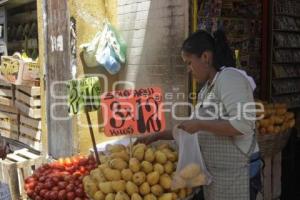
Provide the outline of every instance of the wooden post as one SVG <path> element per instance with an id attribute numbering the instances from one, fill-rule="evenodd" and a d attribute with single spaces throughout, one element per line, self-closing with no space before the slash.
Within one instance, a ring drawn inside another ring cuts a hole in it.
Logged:
<path id="1" fill-rule="evenodd" d="M 281 173 L 282 175 L 281 168 L 281 152 L 279 153 L 273 157 L 272 162 L 272 199 L 280 199 L 281 195 Z"/>
<path id="2" fill-rule="evenodd" d="M 46 69 L 46 89 L 47 119 L 49 154 L 55 158 L 63 156 L 68 156 L 73 154 L 73 141 L 72 120 L 68 117 L 67 97 L 67 85 L 61 82 L 69 80 L 72 78 L 71 73 L 70 58 L 71 60 L 70 44 L 69 15 L 67 5 L 67 0 L 43 0 L 46 29 L 45 37 L 46 45 L 45 59 Z M 53 87 L 53 83 L 61 83 L 56 86 L 58 87 Z"/>

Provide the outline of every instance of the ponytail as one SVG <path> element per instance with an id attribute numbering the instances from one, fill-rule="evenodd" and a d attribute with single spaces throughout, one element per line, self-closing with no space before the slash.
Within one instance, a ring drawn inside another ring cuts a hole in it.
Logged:
<path id="1" fill-rule="evenodd" d="M 210 51 L 213 53 L 214 61 L 213 59 L 213 64 L 217 71 L 219 71 L 221 67 L 225 66 L 228 67 L 235 67 L 235 60 L 233 56 L 233 54 L 227 42 L 227 40 L 224 31 L 218 30 L 214 33 L 214 37 L 213 37 L 207 32 L 203 30 L 200 30 L 190 35 L 184 42 L 182 46 L 182 51 L 187 53 L 194 54 L 200 57 L 202 53 L 206 51 Z"/>
<path id="2" fill-rule="evenodd" d="M 227 38 L 226 37 L 224 31 L 220 30 L 218 30 L 213 34 L 215 41 L 215 59 L 219 66 L 219 68 L 223 66 L 230 67 L 236 67 L 236 63 L 234 58 L 233 53 L 228 44 Z"/>

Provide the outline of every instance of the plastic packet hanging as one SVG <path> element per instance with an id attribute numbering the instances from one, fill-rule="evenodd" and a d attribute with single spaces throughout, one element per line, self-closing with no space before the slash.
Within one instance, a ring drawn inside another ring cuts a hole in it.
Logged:
<path id="1" fill-rule="evenodd" d="M 93 40 L 89 43 L 83 44 L 81 46 L 83 49 L 83 58 L 85 62 L 88 67 L 92 67 L 103 66 L 109 73 L 113 75 L 120 71 L 122 63 L 125 63 L 126 59 L 126 51 L 127 47 L 125 42 L 117 31 L 113 27 L 109 22 L 105 22 L 104 27 L 102 31 L 97 33 Z"/>
<path id="2" fill-rule="evenodd" d="M 177 165 L 176 171 L 173 178 L 172 183 L 172 190 L 183 188 L 191 188 L 203 185 L 209 185 L 212 179 L 206 167 L 201 153 L 197 134 L 190 134 L 176 127 L 173 130 L 173 135 L 176 141 L 178 146 L 179 158 Z"/>

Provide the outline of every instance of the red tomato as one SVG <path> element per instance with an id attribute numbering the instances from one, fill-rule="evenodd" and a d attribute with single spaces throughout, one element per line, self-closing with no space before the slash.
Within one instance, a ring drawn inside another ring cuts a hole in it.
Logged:
<path id="1" fill-rule="evenodd" d="M 85 167 L 81 166 L 80 169 L 80 171 L 83 175 L 86 171 Z"/>
<path id="2" fill-rule="evenodd" d="M 61 189 L 65 189 L 67 185 L 67 182 L 63 181 L 61 181 L 58 183 L 58 187 Z"/>
<path id="3" fill-rule="evenodd" d="M 78 187 L 75 191 L 76 196 L 79 197 L 84 197 L 84 193 L 83 189 L 79 188 Z"/>
<path id="4" fill-rule="evenodd" d="M 25 183 L 28 183 L 36 181 L 36 179 L 35 178 L 31 176 L 32 177 L 29 177 L 25 179 Z"/>
<path id="5" fill-rule="evenodd" d="M 73 200 L 82 200 L 82 198 L 78 197 L 77 197 Z"/>
<path id="6" fill-rule="evenodd" d="M 39 196 L 37 196 L 36 195 L 35 200 L 41 200 L 43 199 Z"/>
<path id="7" fill-rule="evenodd" d="M 67 198 L 67 194 L 65 190 L 60 190 L 58 194 L 58 199 L 61 200 L 66 200 Z"/>
<path id="8" fill-rule="evenodd" d="M 44 197 L 45 197 L 45 195 L 47 191 L 46 189 L 42 189 L 39 193 L 39 196 Z"/>
<path id="9" fill-rule="evenodd" d="M 71 179 L 71 175 L 65 175 L 64 177 L 64 181 L 69 182 Z"/>
<path id="10" fill-rule="evenodd" d="M 67 200 L 74 200 L 75 198 L 75 193 L 73 192 L 68 192 L 67 195 Z"/>
<path id="11" fill-rule="evenodd" d="M 58 162 L 62 167 L 64 164 L 64 158 L 59 158 Z"/>
<path id="12" fill-rule="evenodd" d="M 71 159 L 70 158 L 66 158 L 64 164 L 64 166 L 69 167 L 73 166 L 72 165 Z"/>
<path id="13" fill-rule="evenodd" d="M 67 185 L 66 190 L 68 192 L 70 192 L 74 190 L 75 188 L 74 184 L 70 183 L 71 184 Z"/>
<path id="14" fill-rule="evenodd" d="M 54 200 L 58 198 L 58 192 L 57 191 L 54 191 L 50 192 L 50 199 L 53 200 Z"/>
<path id="15" fill-rule="evenodd" d="M 53 181 L 51 180 L 47 180 L 49 181 L 46 181 L 44 185 L 45 185 L 46 189 L 52 189 L 54 186 L 55 185 Z"/>
<path id="16" fill-rule="evenodd" d="M 60 181 L 59 177 L 56 176 L 52 178 L 53 182 L 56 184 Z"/>
<path id="17" fill-rule="evenodd" d="M 45 194 L 44 198 L 46 199 L 44 200 L 50 200 L 51 199 L 50 192 L 51 191 L 47 191 Z"/>
<path id="18" fill-rule="evenodd" d="M 52 188 L 52 191 L 59 191 L 59 187 L 57 186 L 56 186 Z"/>
<path id="19" fill-rule="evenodd" d="M 38 181 L 41 182 L 45 182 L 46 178 L 45 176 L 41 176 Z"/>
<path id="20" fill-rule="evenodd" d="M 88 159 L 87 158 L 83 158 L 79 160 L 79 165 L 82 166 L 86 165 L 88 163 Z"/>
<path id="21" fill-rule="evenodd" d="M 65 167 L 66 171 L 70 172 L 72 175 L 75 171 L 77 169 L 73 166 L 69 166 L 71 167 Z"/>

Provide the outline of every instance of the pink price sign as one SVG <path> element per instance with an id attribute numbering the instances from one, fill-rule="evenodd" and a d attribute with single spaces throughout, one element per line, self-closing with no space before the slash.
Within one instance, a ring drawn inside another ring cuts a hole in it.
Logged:
<path id="1" fill-rule="evenodd" d="M 162 111 L 162 94 L 160 88 L 143 88 L 145 89 L 131 90 L 125 90 L 110 92 L 103 94 L 101 98 L 102 113 L 104 120 L 105 128 L 104 126 L 105 135 L 110 137 L 111 136 L 132 135 L 143 134 L 147 134 L 157 132 L 162 132 L 165 128 L 165 117 Z"/>

